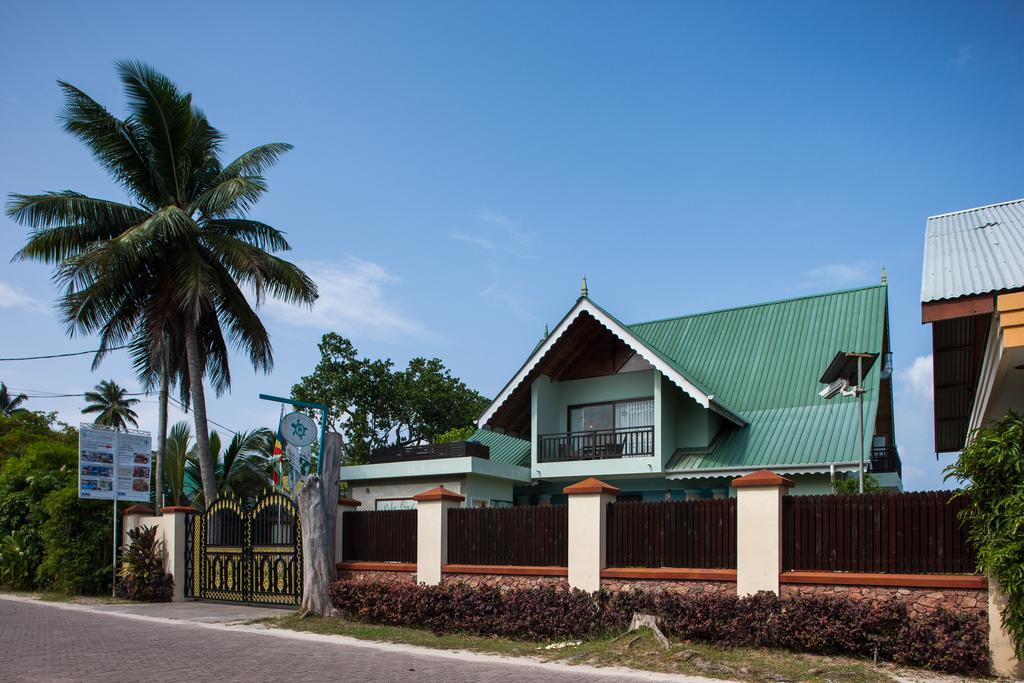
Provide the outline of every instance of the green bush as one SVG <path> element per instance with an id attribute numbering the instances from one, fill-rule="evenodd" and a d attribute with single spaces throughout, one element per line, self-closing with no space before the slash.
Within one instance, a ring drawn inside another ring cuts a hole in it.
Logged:
<path id="1" fill-rule="evenodd" d="M 449 443 L 468 440 L 476 431 L 475 426 L 467 426 L 453 428 L 437 436 L 433 439 L 433 443 L 440 444 Z"/>
<path id="2" fill-rule="evenodd" d="M 165 552 L 163 541 L 158 537 L 158 526 L 144 526 L 127 532 L 131 543 L 123 551 L 121 566 L 118 571 L 118 579 L 117 590 L 118 596 L 131 600 L 150 602 L 169 602 L 173 596 L 173 578 L 165 572 L 163 567 Z"/>
<path id="3" fill-rule="evenodd" d="M 38 559 L 31 554 L 30 550 L 26 548 L 25 540 L 22 534 L 8 534 L 0 539 L 0 585 L 16 590 L 24 590 L 31 587 L 34 576 L 34 567 Z"/>
<path id="4" fill-rule="evenodd" d="M 106 501 L 93 501 L 78 499 L 76 487 L 66 487 L 52 492 L 42 501 L 46 518 L 41 529 L 44 559 L 39 568 L 37 582 L 40 588 L 76 595 L 105 593 L 111 590 L 112 572 L 111 503 Z"/>
<path id="5" fill-rule="evenodd" d="M 1002 622 L 1014 639 L 1017 656 L 1024 659 L 1024 519 L 1024 417 L 1012 412 L 995 422 L 974 432 L 956 462 L 946 469 L 946 478 L 956 480 L 963 485 L 962 495 L 969 495 L 970 504 L 960 515 L 967 527 L 969 536 L 976 550 L 979 571 L 987 573 L 998 581 L 1007 597 L 1007 604 L 1002 613 Z"/>

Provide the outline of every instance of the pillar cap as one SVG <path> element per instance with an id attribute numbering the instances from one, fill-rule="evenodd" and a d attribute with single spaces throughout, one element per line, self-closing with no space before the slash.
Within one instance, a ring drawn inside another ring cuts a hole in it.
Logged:
<path id="1" fill-rule="evenodd" d="M 167 506 L 162 508 L 163 513 L 196 513 L 199 511 L 195 508 L 190 506 Z"/>
<path id="2" fill-rule="evenodd" d="M 566 487 L 563 489 L 563 493 L 571 495 L 574 494 L 600 494 L 605 493 L 614 495 L 619 493 L 621 489 L 591 477 Z"/>
<path id="3" fill-rule="evenodd" d="M 155 514 L 153 508 L 144 504 L 134 504 L 122 510 L 122 516 L 129 515 L 151 515 Z"/>
<path id="4" fill-rule="evenodd" d="M 464 496 L 447 489 L 442 486 L 439 486 L 433 489 L 414 495 L 413 500 L 419 502 L 437 501 L 444 500 L 456 501 L 460 502 L 465 500 Z"/>
<path id="5" fill-rule="evenodd" d="M 732 480 L 731 485 L 734 488 L 757 487 L 793 487 L 793 481 L 777 474 L 767 469 L 762 469 Z"/>
<path id="6" fill-rule="evenodd" d="M 347 497 L 338 497 L 338 505 L 343 506 L 356 507 L 361 506 L 361 502 L 355 499 Z"/>

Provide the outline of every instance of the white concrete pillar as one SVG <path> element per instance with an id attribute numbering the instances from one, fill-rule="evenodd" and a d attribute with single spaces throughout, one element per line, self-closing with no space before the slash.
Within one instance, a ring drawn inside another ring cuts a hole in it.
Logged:
<path id="1" fill-rule="evenodd" d="M 591 592 L 599 590 L 601 586 L 601 571 L 606 565 L 606 534 L 607 504 L 615 500 L 619 489 L 594 478 L 589 478 L 562 489 L 568 496 L 568 580 L 571 587 Z"/>
<path id="2" fill-rule="evenodd" d="M 443 565 L 447 563 L 447 529 L 448 509 L 460 507 L 465 497 L 441 486 L 413 496 L 417 504 L 417 581 L 422 584 L 437 585 L 441 583 Z"/>
<path id="3" fill-rule="evenodd" d="M 343 513 L 347 511 L 354 511 L 357 507 L 361 505 L 361 502 L 353 498 L 339 497 L 335 525 L 335 564 L 339 563 L 343 561 Z"/>
<path id="4" fill-rule="evenodd" d="M 993 672 L 999 676 L 1006 677 L 1016 680 L 1024 680 L 1024 666 L 1016 657 L 1013 638 L 1002 625 L 1001 611 L 1006 605 L 1007 597 L 995 579 L 989 576 L 988 585 L 989 647 L 991 655 Z"/>
<path id="5" fill-rule="evenodd" d="M 733 480 L 731 485 L 737 490 L 737 593 L 740 597 L 763 591 L 779 594 L 779 576 L 782 564 L 782 498 L 786 489 L 792 486 L 793 482 L 768 470 L 761 470 Z"/>
<path id="6" fill-rule="evenodd" d="M 121 515 L 120 529 L 121 535 L 121 543 L 125 548 L 130 542 L 128 532 L 137 528 L 141 525 L 141 519 L 144 517 L 150 517 L 154 515 L 154 510 L 148 506 L 143 504 L 135 504 L 123 509 Z M 151 526 L 153 522 L 148 522 L 147 525 Z"/>
<path id="7" fill-rule="evenodd" d="M 184 601 L 186 529 L 185 521 L 187 516 L 196 513 L 195 508 L 181 506 L 162 507 L 162 516 L 158 518 L 151 518 L 159 521 L 165 546 L 165 570 L 174 577 L 174 588 L 173 601 L 177 602 Z"/>

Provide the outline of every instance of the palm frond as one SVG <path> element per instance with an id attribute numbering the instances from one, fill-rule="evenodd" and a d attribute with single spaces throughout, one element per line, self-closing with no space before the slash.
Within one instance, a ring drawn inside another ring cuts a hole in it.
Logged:
<path id="1" fill-rule="evenodd" d="M 283 154 L 293 149 L 293 145 L 286 143 L 269 143 L 252 148 L 224 167 L 222 177 L 231 178 L 243 175 L 261 175 L 276 163 Z"/>

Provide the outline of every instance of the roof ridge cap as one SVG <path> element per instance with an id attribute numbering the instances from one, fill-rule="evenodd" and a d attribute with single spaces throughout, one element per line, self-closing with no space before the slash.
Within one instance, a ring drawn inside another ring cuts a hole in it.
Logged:
<path id="1" fill-rule="evenodd" d="M 739 310 L 750 309 L 792 302 L 845 294 L 879 288 L 887 288 L 887 283 L 875 283 L 875 284 L 807 295 L 772 300 L 745 305 L 735 306 L 675 316 L 670 316 L 657 319 L 640 321 L 627 324 L 631 328 L 638 326 L 671 321 Z"/>
<path id="2" fill-rule="evenodd" d="M 927 216 L 926 220 L 930 220 L 939 218 L 943 218 L 959 214 L 1007 205 L 1011 204 L 1024 203 L 1024 196 L 1022 198 L 998 202 L 990 204 L 963 209 L 932 215 Z"/>

